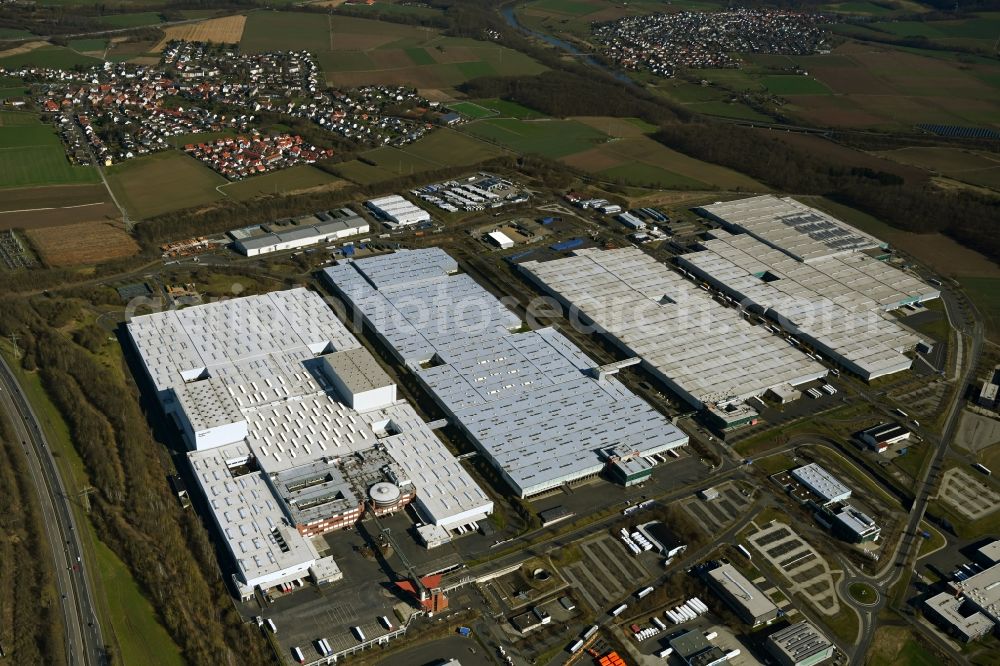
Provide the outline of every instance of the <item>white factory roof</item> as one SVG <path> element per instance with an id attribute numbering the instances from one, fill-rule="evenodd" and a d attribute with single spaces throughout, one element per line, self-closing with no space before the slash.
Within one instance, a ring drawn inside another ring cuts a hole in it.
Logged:
<path id="1" fill-rule="evenodd" d="M 525 496 L 592 474 L 604 467 L 598 450 L 621 443 L 648 456 L 686 443 L 686 436 L 612 377 L 600 382 L 587 373 L 596 364 L 553 328 L 512 334 L 522 321 L 467 275 L 451 275 L 457 266 L 445 253 L 438 249 L 403 252 L 341 264 L 326 270 L 328 280 L 360 312 L 402 361 L 406 362 L 444 408 Z"/>
<path id="2" fill-rule="evenodd" d="M 996 563 L 1000 562 L 1000 539 L 994 540 L 978 549 L 978 552 L 992 563 Z"/>
<path id="3" fill-rule="evenodd" d="M 389 195 L 364 202 L 367 206 L 391 224 L 401 226 L 410 225 L 431 220 L 430 214 L 403 197 L 399 195 Z"/>
<path id="4" fill-rule="evenodd" d="M 775 604 L 749 580 L 729 563 L 725 563 L 720 566 L 708 571 L 708 576 L 719 586 L 724 589 L 731 599 L 742 606 L 748 614 L 755 618 L 763 617 L 778 610 Z"/>
<path id="5" fill-rule="evenodd" d="M 699 404 L 732 402 L 765 393 L 769 388 L 803 383 L 826 375 L 826 368 L 762 327 L 749 324 L 735 308 L 723 306 L 709 294 L 653 258 L 633 247 L 613 250 L 579 249 L 572 256 L 550 261 L 521 263 L 520 268 L 569 306 L 575 308 L 619 342 L 629 353 L 639 356 L 657 374 Z"/>
<path id="6" fill-rule="evenodd" d="M 963 599 L 945 591 L 926 599 L 925 604 L 935 611 L 965 637 L 971 639 L 984 635 L 993 629 L 994 623 L 991 619 L 978 610 L 966 614 L 962 614 L 962 608 L 965 604 Z"/>
<path id="7" fill-rule="evenodd" d="M 222 529 L 236 517 L 251 522 L 260 515 L 261 527 L 282 514 L 281 504 L 268 489 L 261 473 L 281 472 L 321 460 L 333 460 L 382 445 L 416 487 L 418 502 L 426 520 L 449 527 L 470 522 L 492 512 L 492 502 L 411 407 L 403 401 L 361 414 L 340 401 L 323 368 L 337 369 L 337 363 L 326 364 L 321 356 L 346 350 L 380 382 L 385 382 L 384 372 L 345 327 L 319 295 L 301 288 L 133 318 L 128 327 L 168 412 L 172 407 L 171 390 L 192 398 L 178 403 L 183 410 L 197 403 L 199 418 L 212 418 L 211 426 L 238 419 L 247 422 L 246 439 L 188 454 L 210 502 L 214 495 L 226 500 L 211 504 Z M 285 566 L 286 558 L 271 557 L 268 542 L 248 540 L 240 529 L 225 537 L 249 582 L 267 567 Z M 253 454 L 262 472 L 232 478 L 226 463 L 249 453 Z"/>
<path id="8" fill-rule="evenodd" d="M 295 527 L 288 525 L 281 503 L 276 499 L 261 470 L 250 472 L 234 478 L 229 465 L 245 461 L 251 454 L 250 449 L 243 441 L 228 445 L 189 453 L 189 459 L 197 479 L 203 490 L 222 535 L 249 585 L 288 570 L 299 570 L 303 575 L 318 557 L 318 553 L 310 541 L 301 535 Z"/>
<path id="9" fill-rule="evenodd" d="M 951 584 L 977 607 L 991 619 L 995 622 L 1000 621 L 1000 564 L 996 564 L 962 581 L 958 581 Z"/>
<path id="10" fill-rule="evenodd" d="M 792 476 L 816 494 L 826 503 L 845 500 L 850 497 L 852 491 L 817 463 L 810 464 L 791 470 Z"/>
<path id="11" fill-rule="evenodd" d="M 492 231 L 488 233 L 488 237 L 497 245 L 502 248 L 512 247 L 514 245 L 514 241 L 506 234 L 498 230 L 496 231 Z"/>
<path id="12" fill-rule="evenodd" d="M 722 202 L 702 207 L 701 211 L 731 227 L 735 227 L 750 234 L 771 246 L 782 250 L 799 261 L 810 262 L 816 259 L 855 252 L 859 250 L 884 246 L 881 241 L 821 211 L 803 204 L 789 197 L 779 198 L 770 194 L 727 202 Z"/>
<path id="13" fill-rule="evenodd" d="M 714 283 L 735 298 L 770 311 L 789 332 L 802 334 L 814 340 L 817 350 L 856 367 L 859 373 L 871 378 L 908 368 L 911 360 L 903 354 L 913 348 L 922 340 L 883 312 L 910 302 L 939 298 L 939 291 L 887 264 L 862 253 L 827 258 L 807 264 L 795 260 L 746 234 L 733 235 L 721 230 L 711 232 L 715 239 L 702 242 L 704 250 L 681 256 L 680 266 Z"/>
<path id="14" fill-rule="evenodd" d="M 784 657 L 783 663 L 793 664 L 808 663 L 819 663 L 816 659 L 822 654 L 831 650 L 833 644 L 810 622 L 802 621 L 788 626 L 767 637 L 766 643 L 771 650 Z"/>

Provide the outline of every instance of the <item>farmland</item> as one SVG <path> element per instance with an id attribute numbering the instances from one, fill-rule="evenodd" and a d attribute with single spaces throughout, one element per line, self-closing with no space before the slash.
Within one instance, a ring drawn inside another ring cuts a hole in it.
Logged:
<path id="1" fill-rule="evenodd" d="M 164 27 L 164 39 L 155 47 L 154 51 L 160 51 L 168 40 L 180 40 L 235 44 L 241 41 L 246 21 L 246 15 L 234 15 L 211 19 L 196 23 Z"/>
<path id="2" fill-rule="evenodd" d="M 240 47 L 249 53 L 280 49 L 305 49 L 315 53 L 330 85 L 350 87 L 371 84 L 395 84 L 434 89 L 448 89 L 466 80 L 479 76 L 533 74 L 544 68 L 526 55 L 488 42 L 443 36 L 435 29 L 336 15 L 328 16 L 289 12 L 250 13 L 243 34 Z"/>
<path id="3" fill-rule="evenodd" d="M 224 195 L 233 199 L 240 201 L 263 195 L 292 192 L 341 183 L 338 179 L 314 167 L 307 165 L 299 165 L 258 176 L 244 180 L 230 183 L 219 188 Z"/>
<path id="4" fill-rule="evenodd" d="M 582 123 L 572 120 L 546 120 L 524 121 L 516 119 L 496 118 L 471 123 L 463 127 L 462 131 L 521 154 L 539 154 L 547 157 L 558 158 L 588 149 L 607 140 L 607 136 L 601 132 Z"/>
<path id="5" fill-rule="evenodd" d="M 95 65 L 101 63 L 99 59 L 84 55 L 66 47 L 47 45 L 29 49 L 16 48 L 6 52 L 0 52 L 0 67 L 17 67 L 28 65 L 57 68 L 70 69 L 78 65 L 85 66 Z"/>
<path id="6" fill-rule="evenodd" d="M 0 229 L 15 228 L 28 229 L 63 225 L 94 220 L 119 220 L 121 215 L 110 201 L 108 193 L 102 184 L 87 185 L 68 185 L 20 188 L 5 188 L 0 199 Z"/>
<path id="7" fill-rule="evenodd" d="M 43 124 L 31 114 L 4 112 L 0 117 L 0 173 L 4 174 L 2 186 L 17 187 L 52 184 L 92 183 L 98 181 L 98 174 L 94 168 L 71 165 L 68 161 L 60 140 L 52 127 Z"/>
<path id="8" fill-rule="evenodd" d="M 1000 190 L 1000 158 L 994 155 L 955 148 L 935 147 L 911 147 L 889 151 L 884 151 L 876 154 L 900 163 L 920 167 L 953 179 L 984 187 Z"/>
<path id="9" fill-rule="evenodd" d="M 343 177 L 360 184 L 370 184 L 388 180 L 394 177 L 438 169 L 447 166 L 472 165 L 503 154 L 502 149 L 452 130 L 439 130 L 403 148 L 382 147 L 362 154 L 366 161 L 374 162 L 375 166 L 356 160 L 337 165 L 337 171 Z"/>
<path id="10" fill-rule="evenodd" d="M 177 210 L 211 203 L 223 197 L 215 187 L 226 184 L 227 180 L 193 158 L 175 151 L 166 151 L 138 158 L 108 168 L 108 179 L 118 199 L 132 218 L 139 219 Z"/>
<path id="11" fill-rule="evenodd" d="M 95 263 L 112 259 L 131 256 L 139 252 L 139 246 L 124 230 L 120 224 L 94 221 L 60 226 L 30 229 L 26 233 L 45 264 L 56 267 Z"/>

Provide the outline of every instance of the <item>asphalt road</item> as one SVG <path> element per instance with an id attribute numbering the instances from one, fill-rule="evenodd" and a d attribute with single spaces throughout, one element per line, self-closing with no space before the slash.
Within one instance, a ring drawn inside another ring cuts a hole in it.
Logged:
<path id="1" fill-rule="evenodd" d="M 26 452 L 30 471 L 39 499 L 47 537 L 55 564 L 55 579 L 60 601 L 65 631 L 67 662 L 70 666 L 81 664 L 99 666 L 105 663 L 104 645 L 94 606 L 88 579 L 84 570 L 83 552 L 79 540 L 70 501 L 38 421 L 5 360 L 0 359 L 0 407 L 9 414 L 12 425 Z"/>

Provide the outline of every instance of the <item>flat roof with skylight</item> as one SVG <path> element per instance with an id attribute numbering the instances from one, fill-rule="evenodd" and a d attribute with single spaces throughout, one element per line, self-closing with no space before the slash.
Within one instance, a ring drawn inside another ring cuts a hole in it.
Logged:
<path id="1" fill-rule="evenodd" d="M 397 358 L 408 366 L 450 417 L 470 438 L 521 496 L 528 496 L 600 473 L 605 464 L 598 451 L 619 444 L 645 455 L 653 455 L 687 443 L 687 436 L 611 376 L 600 380 L 591 375 L 596 364 L 554 328 L 520 332 L 521 320 L 466 274 L 456 274 L 457 265 L 445 252 L 435 248 L 351 261 L 326 269 L 327 281 L 355 308 Z"/>
<path id="2" fill-rule="evenodd" d="M 628 353 L 641 357 L 646 367 L 695 407 L 741 401 L 787 384 L 800 384 L 825 376 L 826 368 L 762 327 L 749 324 L 735 308 L 726 307 L 712 298 L 710 294 L 635 247 L 610 250 L 582 249 L 560 260 L 523 262 L 518 266 L 537 283 L 605 332 Z"/>

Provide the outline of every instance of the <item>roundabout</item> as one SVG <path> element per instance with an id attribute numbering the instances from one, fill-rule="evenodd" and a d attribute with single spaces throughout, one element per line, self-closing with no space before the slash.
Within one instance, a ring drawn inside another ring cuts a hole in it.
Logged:
<path id="1" fill-rule="evenodd" d="M 880 596 L 877 590 L 869 584 L 862 582 L 852 582 L 848 587 L 848 593 L 853 601 L 862 606 L 874 606 L 879 602 Z"/>

